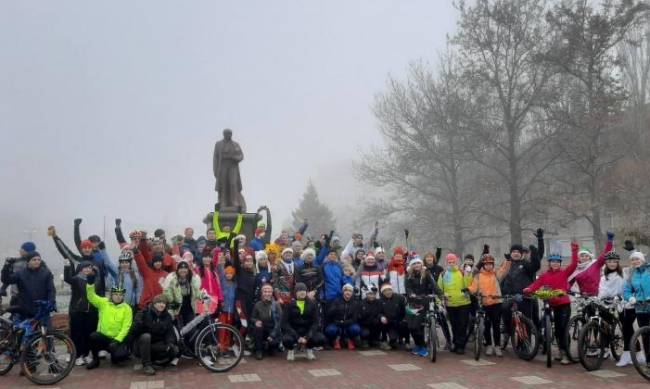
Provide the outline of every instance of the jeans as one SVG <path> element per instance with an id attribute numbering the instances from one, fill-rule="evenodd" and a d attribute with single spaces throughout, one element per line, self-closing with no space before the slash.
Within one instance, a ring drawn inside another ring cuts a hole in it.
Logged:
<path id="1" fill-rule="evenodd" d="M 327 338 L 331 341 L 335 340 L 338 337 L 343 337 L 352 340 L 360 336 L 361 334 L 361 330 L 360 326 L 356 323 L 348 324 L 349 325 L 330 323 L 325 330 L 325 334 Z"/>

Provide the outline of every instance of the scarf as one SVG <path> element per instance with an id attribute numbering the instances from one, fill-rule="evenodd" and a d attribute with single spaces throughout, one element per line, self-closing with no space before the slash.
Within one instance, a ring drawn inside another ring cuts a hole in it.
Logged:
<path id="1" fill-rule="evenodd" d="M 597 262 L 597 260 L 593 258 L 591 260 L 583 263 L 579 263 L 575 271 L 569 276 L 568 280 L 569 284 L 572 283 L 575 278 L 580 274 L 588 269 L 592 265 Z"/>
<path id="2" fill-rule="evenodd" d="M 395 271 L 400 275 L 403 275 L 405 272 L 405 267 L 404 260 L 400 261 L 395 260 L 397 259 L 392 259 L 388 267 L 388 272 Z"/>

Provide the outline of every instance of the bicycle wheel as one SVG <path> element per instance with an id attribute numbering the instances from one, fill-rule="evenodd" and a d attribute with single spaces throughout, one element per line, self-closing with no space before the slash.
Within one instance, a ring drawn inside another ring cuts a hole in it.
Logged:
<path id="1" fill-rule="evenodd" d="M 579 358 L 580 362 L 587 371 L 591 371 L 598 370 L 602 365 L 604 358 L 605 351 L 607 346 L 605 336 L 602 329 L 596 321 L 590 321 L 581 329 L 578 339 L 578 344 Z"/>
<path id="2" fill-rule="evenodd" d="M 637 330 L 633 335 L 630 342 L 631 358 L 633 362 L 635 368 L 639 374 L 647 380 L 650 381 L 650 360 L 647 358 L 650 357 L 650 351 L 646 347 L 648 344 L 648 340 L 645 344 L 642 340 L 650 338 L 650 326 L 646 326 Z M 642 350 L 646 356 L 646 360 L 643 364 L 638 360 L 637 356 L 637 352 L 634 352 L 635 348 L 634 346 L 638 344 L 643 345 Z"/>
<path id="3" fill-rule="evenodd" d="M 608 339 L 611 353 L 613 357 L 616 361 L 619 361 L 622 355 L 624 347 L 624 342 L 622 326 L 621 322 L 617 318 L 609 329 L 613 332 L 610 334 L 608 334 Z"/>
<path id="4" fill-rule="evenodd" d="M 553 341 L 552 326 L 551 319 L 549 315 L 544 316 L 544 342 L 546 353 L 546 364 L 547 368 L 552 368 L 552 339 Z"/>
<path id="5" fill-rule="evenodd" d="M 572 316 L 567 326 L 565 332 L 566 353 L 568 358 L 571 362 L 575 363 L 579 362 L 578 338 L 581 330 L 586 323 L 584 316 L 580 315 Z"/>
<path id="6" fill-rule="evenodd" d="M 438 340 L 437 333 L 437 326 L 434 320 L 428 325 L 428 340 L 427 344 L 428 346 L 429 358 L 431 362 L 436 362 L 437 354 L 436 356 L 437 350 L 437 344 Z"/>
<path id="7" fill-rule="evenodd" d="M 539 350 L 540 336 L 539 331 L 531 319 L 527 318 L 522 313 L 513 318 L 511 341 L 515 354 L 521 359 L 527 361 L 533 360 L 536 356 Z"/>
<path id="8" fill-rule="evenodd" d="M 13 337 L 15 336 L 12 325 L 3 320 L 0 320 L 0 375 L 5 375 L 12 369 L 16 361 L 15 355 L 16 351 L 14 345 L 14 341 Z"/>
<path id="9" fill-rule="evenodd" d="M 50 332 L 44 336 L 42 335 L 36 335 L 30 338 L 27 342 L 22 365 L 22 369 L 26 377 L 34 383 L 42 385 L 51 385 L 65 378 L 70 372 L 74 366 L 76 355 L 76 351 L 73 342 L 65 334 L 58 332 Z"/>
<path id="10" fill-rule="evenodd" d="M 195 348 L 195 352 L 201 365 L 212 372 L 225 372 L 235 367 L 241 360 L 243 356 L 244 347 L 243 340 L 238 330 L 234 326 L 223 324 L 211 324 L 202 330 L 197 337 Z"/>
<path id="11" fill-rule="evenodd" d="M 474 358 L 477 362 L 480 359 L 481 353 L 484 346 L 484 324 L 485 326 L 484 320 L 485 320 L 483 316 L 479 315 L 476 319 L 475 331 L 474 348 Z"/>

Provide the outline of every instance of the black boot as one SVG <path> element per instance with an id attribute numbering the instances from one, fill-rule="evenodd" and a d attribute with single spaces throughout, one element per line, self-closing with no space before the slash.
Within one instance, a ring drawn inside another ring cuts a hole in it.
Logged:
<path id="1" fill-rule="evenodd" d="M 97 368 L 100 364 L 99 359 L 98 357 L 93 356 L 93 360 L 89 363 L 86 366 L 87 369 L 90 370 Z"/>

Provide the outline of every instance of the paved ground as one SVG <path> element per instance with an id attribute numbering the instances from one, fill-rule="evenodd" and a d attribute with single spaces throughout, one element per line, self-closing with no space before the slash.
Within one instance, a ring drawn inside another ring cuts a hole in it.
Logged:
<path id="1" fill-rule="evenodd" d="M 404 351 L 383 352 L 378 350 L 369 351 L 323 351 L 317 353 L 317 362 L 299 358 L 291 364 L 280 355 L 260 361 L 247 357 L 231 372 L 219 374 L 211 373 L 189 360 L 182 360 L 178 367 L 163 371 L 150 378 L 134 371 L 131 366 L 111 367 L 109 362 L 104 361 L 99 369 L 90 372 L 83 368 L 77 368 L 56 387 L 69 389 L 90 389 L 110 388 L 114 389 L 237 388 L 347 388 L 423 388 L 446 389 L 481 388 L 499 389 L 530 388 L 540 387 L 545 389 L 558 388 L 650 388 L 650 383 L 637 374 L 633 367 L 617 368 L 608 360 L 601 371 L 589 374 L 579 364 L 568 366 L 554 365 L 553 369 L 547 369 L 543 361 L 524 362 L 507 355 L 501 360 L 491 356 L 477 365 L 469 355 L 463 356 L 441 353 L 436 363 L 411 355 Z M 0 378 L 0 388 L 21 388 L 34 387 L 24 378 L 19 376 L 16 366 L 8 375 Z"/>

